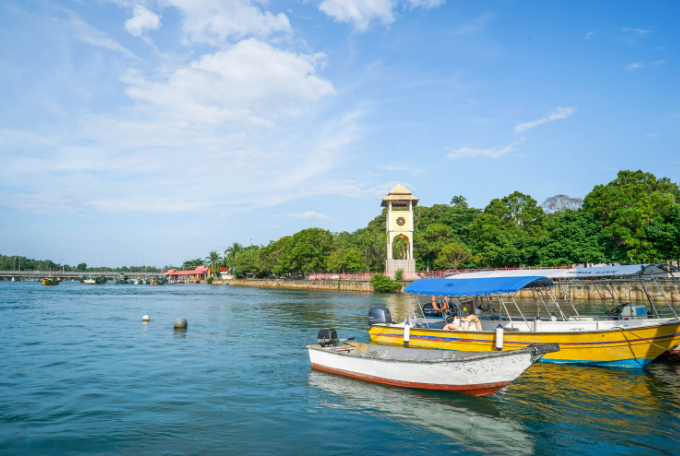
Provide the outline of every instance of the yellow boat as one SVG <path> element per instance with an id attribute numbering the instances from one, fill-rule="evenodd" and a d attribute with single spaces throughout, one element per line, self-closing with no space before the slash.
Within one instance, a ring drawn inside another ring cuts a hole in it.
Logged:
<path id="1" fill-rule="evenodd" d="M 51 286 L 58 285 L 60 281 L 61 280 L 55 280 L 55 278 L 51 277 L 47 277 L 42 280 L 42 285 L 47 286 Z"/>
<path id="2" fill-rule="evenodd" d="M 462 330 L 445 330 L 446 319 L 435 320 L 413 317 L 400 324 L 392 324 L 388 309 L 378 310 L 387 316 L 372 319 L 369 311 L 370 336 L 372 342 L 393 345 L 402 345 L 406 339 L 410 347 L 465 351 L 482 351 L 513 350 L 533 344 L 558 343 L 561 351 L 543 356 L 540 362 L 592 364 L 601 366 L 641 368 L 680 342 L 680 320 L 673 311 L 670 318 L 650 318 L 644 304 L 624 304 L 617 315 L 598 317 L 566 315 L 552 291 L 552 281 L 544 276 L 523 277 L 460 279 L 425 279 L 412 283 L 403 291 L 438 296 L 495 296 L 489 300 L 490 315 L 484 315 L 478 309 L 474 318 L 468 317 L 469 321 L 478 321 L 480 328 L 467 324 L 463 315 L 443 315 L 461 326 Z M 550 298 L 540 302 L 550 313 L 531 319 L 513 317 L 507 312 L 508 304 L 517 304 L 511 296 L 525 286 L 545 293 Z M 500 307 L 501 312 L 494 312 L 492 302 Z M 423 315 L 427 315 L 428 309 L 422 307 Z"/>
<path id="3" fill-rule="evenodd" d="M 540 362 L 589 364 L 616 367 L 643 367 L 656 358 L 680 342 L 680 320 L 673 320 L 642 326 L 632 325 L 603 330 L 583 331 L 568 333 L 554 332 L 523 332 L 503 331 L 503 350 L 521 348 L 532 344 L 559 343 L 560 352 L 546 354 Z M 410 330 L 409 347 L 416 347 L 464 351 L 497 351 L 496 345 L 497 341 L 496 331 L 456 331 L 437 329 L 415 328 Z M 372 342 L 394 345 L 403 345 L 404 325 L 373 325 L 369 331 Z M 543 322 L 545 331 L 549 322 Z"/>

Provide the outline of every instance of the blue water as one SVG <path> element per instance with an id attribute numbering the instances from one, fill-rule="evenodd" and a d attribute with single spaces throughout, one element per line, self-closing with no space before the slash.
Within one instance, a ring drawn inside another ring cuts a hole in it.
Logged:
<path id="1" fill-rule="evenodd" d="M 36 282 L 0 282 L 0 455 L 125 454 L 173 455 L 178 454 L 313 454 L 326 455 L 349 454 L 616 454 L 637 455 L 680 454 L 680 364 L 656 361 L 643 370 L 618 370 L 606 368 L 537 364 L 511 386 L 491 396 L 482 398 L 382 386 L 311 371 L 305 345 L 314 343 L 318 327 L 336 327 L 341 335 L 367 341 L 366 312 L 371 305 L 387 305 L 396 315 L 405 315 L 409 302 L 402 296 L 260 289 L 222 286 L 170 286 L 116 285 L 90 286 L 67 282 L 55 287 L 44 287 Z M 190 322 L 187 331 L 173 331 L 172 320 L 181 316 Z M 151 323 L 142 323 L 143 314 L 151 315 Z"/>

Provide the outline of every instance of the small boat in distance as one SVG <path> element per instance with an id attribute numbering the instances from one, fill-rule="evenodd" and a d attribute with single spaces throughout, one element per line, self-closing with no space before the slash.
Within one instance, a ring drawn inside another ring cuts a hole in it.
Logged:
<path id="1" fill-rule="evenodd" d="M 89 277 L 83 281 L 84 284 L 91 285 L 97 285 L 104 284 L 107 282 L 107 278 L 102 276 L 99 276 L 95 277 Z"/>
<path id="2" fill-rule="evenodd" d="M 42 285 L 47 286 L 51 286 L 58 285 L 60 281 L 56 279 L 53 277 L 45 277 L 42 281 Z"/>
<path id="3" fill-rule="evenodd" d="M 349 342 L 341 346 L 328 345 L 307 345 L 312 369 L 378 383 L 411 388 L 450 391 L 473 396 L 484 396 L 492 394 L 513 382 L 545 354 L 559 351 L 558 344 L 532 345 L 521 349 L 501 352 L 450 351 L 407 348 L 402 347 Z M 322 337 L 321 330 L 319 336 L 322 342 Z"/>

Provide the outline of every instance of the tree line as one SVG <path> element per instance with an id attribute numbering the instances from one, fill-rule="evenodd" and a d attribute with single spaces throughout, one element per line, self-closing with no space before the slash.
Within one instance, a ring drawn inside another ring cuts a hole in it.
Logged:
<path id="1" fill-rule="evenodd" d="M 7 271 L 17 270 L 26 271 L 56 271 L 94 273 L 101 271 L 106 272 L 142 272 L 157 273 L 162 271 L 154 266 L 124 266 L 119 268 L 99 267 L 90 267 L 85 263 L 81 263 L 77 265 L 71 266 L 67 264 L 57 264 L 50 260 L 38 260 L 32 259 L 22 256 L 9 256 L 0 254 L 0 270 Z"/>
<path id="2" fill-rule="evenodd" d="M 619 171 L 617 178 L 607 184 L 598 185 L 583 199 L 559 195 L 547 199 L 540 205 L 530 196 L 517 191 L 502 198 L 494 199 L 483 209 L 470 208 L 464 196 L 454 196 L 449 204 L 438 204 L 431 207 L 417 206 L 414 210 L 414 253 L 417 270 L 433 269 L 540 266 L 560 266 L 578 263 L 615 263 L 627 264 L 665 261 L 680 264 L 680 187 L 668 179 L 639 171 Z M 384 272 L 386 256 L 386 208 L 367 225 L 353 232 L 334 233 L 320 228 L 310 228 L 271 242 L 266 246 L 233 244 L 222 253 L 213 250 L 206 258 L 185 262 L 185 266 L 206 264 L 216 271 L 225 265 L 237 276 L 265 277 L 273 274 L 279 276 L 312 272 Z M 399 237 L 393 245 L 393 258 L 405 258 L 407 243 Z"/>

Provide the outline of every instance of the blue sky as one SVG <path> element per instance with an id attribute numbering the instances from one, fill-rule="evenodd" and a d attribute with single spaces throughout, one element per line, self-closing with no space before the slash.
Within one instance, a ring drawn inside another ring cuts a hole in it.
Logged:
<path id="1" fill-rule="evenodd" d="M 619 169 L 641 169 L 680 182 L 680 31 L 678 2 L 551 2 L 408 0 L 175 0 L 25 1 L 4 0 L 0 10 L 0 252 L 91 265 L 174 264 L 225 248 L 233 242 L 264 244 L 313 225 L 336 231 L 354 231 L 379 214 L 381 198 L 398 182 L 407 187 L 427 205 L 449 202 L 453 195 L 464 194 L 475 208 L 519 189 L 540 201 L 559 193 L 583 197 L 597 184 L 611 181 Z"/>

